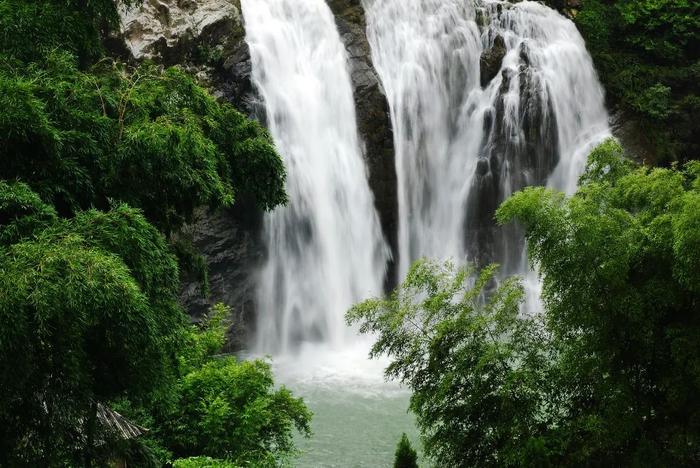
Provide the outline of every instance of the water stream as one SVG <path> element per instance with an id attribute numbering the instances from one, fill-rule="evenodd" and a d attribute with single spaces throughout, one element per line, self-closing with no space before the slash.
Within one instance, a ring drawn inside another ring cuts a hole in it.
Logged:
<path id="1" fill-rule="evenodd" d="M 276 210 L 265 218 L 265 237 L 268 253 L 259 283 L 258 306 L 257 347 L 260 351 L 277 354 L 293 353 L 303 342 L 321 343 L 341 350 L 354 336 L 344 324 L 344 314 L 355 302 L 381 293 L 388 251 L 383 240 L 360 149 L 351 84 L 347 67 L 347 57 L 331 12 L 324 0 L 243 0 L 242 6 L 251 53 L 254 82 L 264 101 L 269 129 L 286 164 L 289 205 Z"/>
<path id="2" fill-rule="evenodd" d="M 344 314 L 354 303 L 381 294 L 389 252 L 383 240 L 360 147 L 346 52 L 336 28 L 333 15 L 324 0 L 242 0 L 242 7 L 251 54 L 254 82 L 264 102 L 268 126 L 286 165 L 289 204 L 266 216 L 264 230 L 268 256 L 259 278 L 257 337 L 253 354 L 272 356 L 276 379 L 302 396 L 315 414 L 312 425 L 314 438 L 297 441 L 302 452 L 296 466 L 320 467 L 389 466 L 395 444 L 404 430 L 415 435 L 415 425 L 407 410 L 408 392 L 383 380 L 383 363 L 368 360 L 370 341 L 361 339 L 345 325 Z"/>

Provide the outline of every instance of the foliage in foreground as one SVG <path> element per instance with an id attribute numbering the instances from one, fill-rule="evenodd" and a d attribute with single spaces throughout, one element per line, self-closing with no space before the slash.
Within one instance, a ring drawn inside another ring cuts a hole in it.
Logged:
<path id="1" fill-rule="evenodd" d="M 545 188 L 528 188 L 505 202 L 497 213 L 500 223 L 516 220 L 524 225 L 530 256 L 542 274 L 545 313 L 531 316 L 518 313 L 522 290 L 515 279 L 507 279 L 494 289 L 494 266 L 477 273 L 450 265 L 419 261 L 411 269 L 404 283 L 387 299 L 369 300 L 352 308 L 347 317 L 350 322 L 360 322 L 362 332 L 379 336 L 371 354 L 386 354 L 393 358 L 386 375 L 401 380 L 413 390 L 410 407 L 417 415 L 427 454 L 440 466 L 696 466 L 700 461 L 700 176 L 700 164 L 691 162 L 681 170 L 638 168 L 624 159 L 619 145 L 610 139 L 592 153 L 578 192 L 572 198 Z"/>
<path id="2" fill-rule="evenodd" d="M 394 468 L 418 468 L 417 459 L 417 454 L 411 445 L 407 436 L 404 432 L 398 444 L 395 454 Z"/>
<path id="3" fill-rule="evenodd" d="M 167 418 L 184 418 L 177 405 L 192 411 L 194 417 L 174 429 L 179 451 L 240 459 L 276 458 L 291 450 L 291 427 L 308 428 L 308 410 L 286 390 L 274 391 L 269 367 L 262 363 L 241 363 L 229 358 L 214 362 L 210 356 L 220 350 L 224 332 L 193 334 L 178 303 L 179 265 L 174 253 L 191 261 L 197 254 L 176 249 L 168 242 L 199 205 L 227 206 L 244 193 L 265 210 L 285 201 L 283 165 L 265 130 L 236 111 L 231 105 L 217 101 L 179 68 L 162 69 L 149 64 L 133 67 L 102 57 L 101 37 L 118 26 L 117 6 L 136 4 L 139 0 L 0 0 L 0 270 L 0 389 L 0 466 L 105 466 L 117 456 L 134 466 L 156 466 L 169 459 L 168 439 L 156 439 Z M 122 441 L 97 421 L 98 405 L 130 410 L 152 436 L 134 441 Z M 187 387 L 185 381 L 196 377 L 207 387 L 206 395 Z M 215 449 L 196 444 L 200 431 L 210 435 Z M 244 380 L 224 389 L 223 385 L 240 376 Z M 187 389 L 192 399 L 190 408 L 182 400 Z M 199 408 L 200 401 L 209 398 L 208 406 Z M 238 432 L 228 431 L 235 421 Z"/>
<path id="4" fill-rule="evenodd" d="M 127 207 L 119 207 L 109 212 L 89 211 L 67 221 L 53 219 L 54 212 L 39 202 L 37 197 L 24 184 L 0 185 L 0 218 L 5 220 L 0 231 L 17 242 L 0 246 L 0 319 L 4 325 L 0 339 L 0 386 L 4 390 L 0 403 L 0 464 L 52 465 L 54 460 L 74 457 L 78 447 L 84 447 L 86 452 L 93 451 L 97 430 L 95 422 L 96 403 L 123 396 L 138 400 L 146 397 L 156 388 L 169 382 L 172 366 L 173 334 L 185 321 L 176 301 L 178 278 L 177 264 L 161 234 L 147 222 L 138 211 Z M 12 222 L 7 222 L 23 210 L 25 215 Z"/>
<path id="5" fill-rule="evenodd" d="M 0 0 L 0 50 L 27 62 L 33 61 L 52 50 L 59 48 L 65 49 L 80 58 L 81 62 L 86 63 L 97 59 L 102 55 L 103 50 L 100 36 L 117 29 L 119 24 L 118 6 L 131 6 L 139 3 L 143 0 Z"/>
<path id="6" fill-rule="evenodd" d="M 226 325 L 224 318 L 230 315 L 230 309 L 218 304 L 204 327 L 191 326 L 184 334 L 178 352 L 179 378 L 168 394 L 149 405 L 138 408 L 126 404 L 122 410 L 152 429 L 146 440 L 168 458 L 196 457 L 179 463 L 191 463 L 195 466 L 257 466 L 275 466 L 295 454 L 293 435 L 295 430 L 306 436 L 310 435 L 311 413 L 300 398 L 296 398 L 284 387 L 276 389 L 269 364 L 263 361 L 240 361 L 233 356 L 217 356 L 224 344 Z M 210 462 L 222 465 L 208 465 L 210 459 L 199 455 L 215 458 Z"/>
<path id="7" fill-rule="evenodd" d="M 197 205 L 229 206 L 240 193 L 248 194 L 265 210 L 285 202 L 283 165 L 264 129 L 235 110 L 231 105 L 218 102 L 181 70 L 174 68 L 163 70 L 146 64 L 134 69 L 105 59 L 85 72 L 79 69 L 74 56 L 63 52 L 53 52 L 39 62 L 28 65 L 16 63 L 0 54 L 0 106 L 5 110 L 0 117 L 0 146 L 3 158 L 0 179 L 21 179 L 66 217 L 92 207 L 107 209 L 117 200 L 142 209 L 149 220 L 166 233 L 174 232 L 189 219 Z"/>
<path id="8" fill-rule="evenodd" d="M 227 461 L 217 459 L 213 459 L 209 457 L 193 457 L 189 458 L 176 460 L 173 464 L 173 468 L 237 468 L 240 466 Z"/>

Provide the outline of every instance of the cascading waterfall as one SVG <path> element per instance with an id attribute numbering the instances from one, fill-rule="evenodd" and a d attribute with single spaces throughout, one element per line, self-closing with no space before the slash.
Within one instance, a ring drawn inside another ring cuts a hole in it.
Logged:
<path id="1" fill-rule="evenodd" d="M 324 0 L 242 0 L 242 7 L 251 54 L 254 82 L 264 101 L 269 129 L 286 164 L 289 204 L 266 216 L 264 229 L 269 253 L 259 281 L 257 343 L 259 351 L 284 354 L 305 342 L 321 342 L 331 346 L 343 347 L 349 332 L 344 322 L 344 314 L 355 302 L 381 293 L 388 252 L 383 241 L 368 182 L 357 133 L 354 105 L 345 52 L 330 10 Z"/>
<path id="2" fill-rule="evenodd" d="M 525 1 L 515 4 L 500 1 L 430 0 L 363 0 L 374 62 L 386 90 L 392 114 L 399 184 L 399 271 L 405 273 L 411 261 L 421 256 L 464 259 L 480 264 L 496 261 L 503 266 L 502 274 L 527 273 L 521 236 L 515 228 L 498 228 L 493 221 L 494 210 L 511 193 L 527 185 L 546 185 L 573 192 L 590 148 L 609 134 L 603 93 L 583 40 L 571 21 L 539 3 Z"/>
<path id="3" fill-rule="evenodd" d="M 460 122 L 463 104 L 470 90 L 478 86 L 478 76 L 480 40 L 473 13 L 462 0 L 363 0 L 368 20 L 368 34 L 375 66 L 383 82 L 391 109 L 398 181 L 399 217 L 399 250 L 398 267 L 400 278 L 405 274 L 411 261 L 421 256 L 434 258 L 463 257 L 463 241 L 464 205 L 469 187 L 469 174 L 473 173 L 475 161 L 462 155 L 468 145 L 476 146 L 474 139 L 462 138 L 469 126 Z"/>

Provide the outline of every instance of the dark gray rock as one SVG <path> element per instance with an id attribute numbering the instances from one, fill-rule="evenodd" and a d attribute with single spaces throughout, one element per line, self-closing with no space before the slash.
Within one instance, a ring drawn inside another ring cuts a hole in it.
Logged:
<path id="1" fill-rule="evenodd" d="M 612 108 L 610 114 L 610 127 L 613 134 L 620 142 L 627 152 L 640 162 L 652 165 L 656 164 L 658 158 L 658 154 L 654 143 L 642 126 L 635 118 L 619 108 Z"/>
<path id="2" fill-rule="evenodd" d="M 196 250 L 204 256 L 208 268 L 209 290 L 207 295 L 202 289 L 202 284 L 193 275 L 183 274 L 181 302 L 194 321 L 198 321 L 207 314 L 214 304 L 222 302 L 232 307 L 233 314 L 227 347 L 232 351 L 245 347 L 255 324 L 255 285 L 256 275 L 264 257 L 264 246 L 259 235 L 262 219 L 261 215 L 252 203 L 238 202 L 233 208 L 219 210 L 212 212 L 204 208 L 198 209 L 194 221 L 183 229 L 180 235 L 191 241 Z"/>
<path id="3" fill-rule="evenodd" d="M 480 72 L 481 86 L 485 87 L 490 83 L 492 79 L 496 77 L 501 67 L 503 59 L 507 52 L 503 36 L 497 35 L 492 46 L 488 49 L 483 51 L 480 60 Z"/>
<path id="4" fill-rule="evenodd" d="M 395 165 L 393 138 L 390 113 L 386 95 L 372 63 L 370 46 L 366 36 L 366 25 L 364 13 L 360 0 L 329 0 L 329 6 L 335 15 L 338 29 L 348 53 L 353 90 L 356 107 L 359 134 L 364 143 L 364 154 L 369 171 L 369 185 L 373 192 L 383 232 L 396 259 L 398 238 L 398 213 L 397 180 Z M 396 279 L 395 265 L 393 261 L 389 264 L 386 287 L 394 287 Z"/>
<path id="5" fill-rule="evenodd" d="M 532 185 L 544 185 L 559 161 L 557 124 L 555 119 L 551 101 L 545 98 L 550 94 L 543 91 L 546 85 L 531 67 L 528 47 L 523 43 L 519 52 L 520 65 L 517 71 L 503 70 L 502 81 L 495 107 L 491 112 L 486 113 L 484 121 L 484 140 L 481 144 L 481 155 L 469 194 L 467 209 L 470 214 L 465 224 L 466 240 L 469 252 L 475 252 L 474 260 L 479 266 L 495 262 L 501 265 L 503 274 L 512 274 L 520 271 L 522 235 L 519 229 L 511 225 L 504 227 L 497 225 L 494 218 L 495 211 L 508 195 L 503 187 L 508 186 L 513 192 Z M 516 125 L 522 131 L 519 138 L 512 138 L 506 124 L 505 98 L 515 77 L 519 77 L 519 88 L 520 102 Z"/>

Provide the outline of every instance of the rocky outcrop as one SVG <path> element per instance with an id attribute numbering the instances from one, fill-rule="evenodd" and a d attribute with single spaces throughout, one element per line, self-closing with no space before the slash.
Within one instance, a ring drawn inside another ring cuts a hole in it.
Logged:
<path id="1" fill-rule="evenodd" d="M 167 66 L 179 65 L 191 72 L 218 97 L 234 103 L 241 110 L 251 116 L 257 111 L 257 100 L 251 81 L 250 55 L 246 42 L 239 0 L 146 0 L 138 7 L 121 10 L 123 44 L 135 60 L 149 59 Z"/>
<path id="2" fill-rule="evenodd" d="M 518 272 L 520 267 L 521 235 L 518 229 L 511 226 L 499 227 L 493 218 L 496 210 L 509 194 L 530 185 L 544 185 L 559 161 L 557 124 L 551 101 L 545 97 L 551 93 L 545 92 L 546 84 L 530 63 L 530 50 L 525 42 L 519 49 L 519 66 L 517 70 L 502 69 L 502 80 L 494 108 L 485 114 L 484 129 L 485 138 L 482 144 L 481 154 L 468 199 L 467 211 L 471 214 L 465 223 L 465 227 L 468 250 L 476 253 L 473 259 L 477 264 L 486 265 L 495 262 L 500 264 L 505 275 Z M 514 116 L 507 114 L 506 100 L 514 79 L 519 85 L 519 97 L 518 114 Z M 521 128 L 521 138 L 512 138 L 510 128 Z"/>
<path id="3" fill-rule="evenodd" d="M 254 307 L 256 274 L 264 258 L 264 246 L 259 235 L 262 219 L 260 214 L 253 204 L 239 201 L 233 208 L 211 212 L 205 208 L 197 210 L 194 221 L 183 229 L 180 235 L 191 241 L 196 251 L 204 256 L 208 269 L 208 291 L 203 291 L 203 284 L 192 274 L 184 276 L 182 284 L 181 303 L 196 322 L 205 315 L 215 303 L 222 302 L 230 306 L 233 312 L 232 325 L 228 335 L 228 348 L 234 351 L 245 346 L 255 321 Z"/>
<path id="4" fill-rule="evenodd" d="M 610 127 L 613 134 L 619 141 L 629 154 L 639 161 L 649 165 L 653 165 L 657 164 L 658 155 L 654 143 L 638 120 L 619 108 L 613 108 L 610 112 Z"/>
<path id="5" fill-rule="evenodd" d="M 390 245 L 395 258 L 397 253 L 398 215 L 397 182 L 395 164 L 392 125 L 388 102 L 379 78 L 372 64 L 370 47 L 366 35 L 366 26 L 364 12 L 360 0 L 329 0 L 328 4 L 335 15 L 338 29 L 348 52 L 351 76 L 356 107 L 359 134 L 364 144 L 364 154 L 369 171 L 369 183 L 375 198 L 375 205 L 380 217 L 383 232 Z M 395 286 L 395 269 L 392 261 L 389 267 L 387 278 L 387 287 Z"/>
<path id="6" fill-rule="evenodd" d="M 480 79 L 482 87 L 486 87 L 491 80 L 497 76 L 501 67 L 503 59 L 507 52 L 504 40 L 502 36 L 498 35 L 494 40 L 493 45 L 489 48 L 483 51 L 480 60 Z"/>

